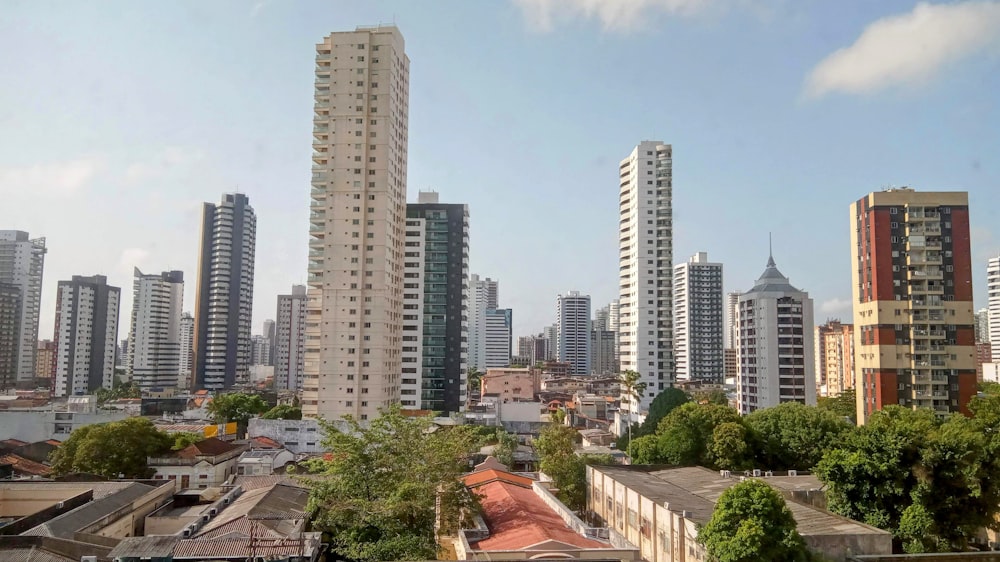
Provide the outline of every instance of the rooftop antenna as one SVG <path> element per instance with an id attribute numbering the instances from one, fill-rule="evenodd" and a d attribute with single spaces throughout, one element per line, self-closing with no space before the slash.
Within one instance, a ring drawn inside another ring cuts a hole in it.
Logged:
<path id="1" fill-rule="evenodd" d="M 773 249 L 772 234 L 773 233 L 769 232 L 769 257 L 767 267 L 774 267 L 775 263 L 773 259 Z"/>

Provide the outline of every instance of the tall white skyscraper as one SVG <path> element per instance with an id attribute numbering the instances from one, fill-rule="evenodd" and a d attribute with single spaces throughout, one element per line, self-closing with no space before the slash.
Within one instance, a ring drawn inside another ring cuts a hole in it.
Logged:
<path id="1" fill-rule="evenodd" d="M 192 380 L 193 358 L 194 336 L 195 325 L 194 318 L 191 314 L 186 312 L 181 314 L 180 327 L 180 353 L 177 387 L 183 389 L 189 388 Z"/>
<path id="2" fill-rule="evenodd" d="M 157 274 L 145 274 L 136 267 L 134 271 L 133 290 L 133 304 L 129 337 L 129 349 L 125 367 L 128 377 L 143 390 L 162 389 L 180 386 L 180 378 L 184 375 L 182 351 L 184 346 L 182 314 L 184 295 L 184 280 L 182 271 L 170 271 Z M 190 379 L 190 359 L 187 360 L 187 372 Z M 190 358 L 190 342 L 187 347 Z"/>
<path id="3" fill-rule="evenodd" d="M 674 376 L 672 296 L 673 265 L 672 260 L 672 147 L 659 141 L 642 141 L 620 165 L 619 239 L 620 247 L 620 287 L 619 310 L 621 371 L 636 371 L 647 386 L 639 404 L 633 404 L 623 397 L 622 408 L 625 412 L 645 411 L 656 394 L 672 385 Z"/>
<path id="4" fill-rule="evenodd" d="M 989 259 L 987 265 L 988 327 L 988 340 L 992 347 L 994 358 L 1000 354 L 1000 256 Z"/>
<path id="5" fill-rule="evenodd" d="M 273 366 L 275 358 L 274 354 L 276 350 L 276 331 L 275 320 L 268 319 L 263 322 L 263 335 L 268 339 L 270 354 L 265 365 Z"/>
<path id="6" fill-rule="evenodd" d="M 109 286 L 105 276 L 97 275 L 91 277 L 73 276 L 72 280 L 58 282 L 54 343 L 56 348 L 56 364 L 53 385 L 53 395 L 59 397 L 91 394 L 99 388 L 113 388 L 115 357 L 117 346 L 120 288 Z"/>
<path id="7" fill-rule="evenodd" d="M 268 366 L 268 362 L 272 352 L 270 340 L 266 335 L 259 334 L 251 336 L 251 346 L 250 365 L 255 366 Z"/>
<path id="8" fill-rule="evenodd" d="M 674 267 L 673 305 L 676 370 L 677 380 L 698 381 L 721 384 L 724 380 L 723 264 L 709 262 L 707 252 L 699 252 L 686 262 Z"/>
<path id="9" fill-rule="evenodd" d="M 30 239 L 28 232 L 10 230 L 0 230 L 0 284 L 17 287 L 19 316 L 15 346 L 16 350 L 14 371 L 16 380 L 10 380 L 9 376 L 0 380 L 0 388 L 8 388 L 19 382 L 23 386 L 33 387 L 35 375 L 35 364 L 38 341 L 38 332 L 44 263 L 44 258 L 46 253 L 45 238 Z M 13 299 L 14 290 L 7 286 L 5 291 L 9 298 Z"/>
<path id="10" fill-rule="evenodd" d="M 744 414 L 792 401 L 812 405 L 817 403 L 815 367 L 815 333 L 813 319 L 813 302 L 807 293 L 792 286 L 789 281 L 777 268 L 773 258 L 769 257 L 766 268 L 751 290 L 740 296 L 738 305 L 739 331 L 739 371 L 737 377 L 737 399 L 740 412 Z"/>
<path id="11" fill-rule="evenodd" d="M 485 314 L 484 325 L 484 370 L 490 368 L 500 368 L 509 366 L 511 362 L 513 338 L 512 333 L 512 309 L 488 309 Z"/>
<path id="12" fill-rule="evenodd" d="M 303 286 L 293 286 L 290 294 L 279 295 L 277 301 L 277 322 L 273 323 L 274 333 L 274 348 L 270 351 L 274 358 L 275 378 L 275 388 L 280 389 L 301 390 L 304 379 L 305 352 L 305 333 L 307 310 L 307 288 Z"/>
<path id="13" fill-rule="evenodd" d="M 741 291 L 734 291 L 726 294 L 725 339 L 726 337 L 725 346 L 729 350 L 737 347 L 739 343 L 737 315 L 739 298 L 742 293 Z"/>
<path id="14" fill-rule="evenodd" d="M 583 295 L 578 291 L 571 291 L 566 294 L 558 296 L 556 310 L 558 331 L 557 340 L 557 355 L 559 362 L 571 363 L 573 375 L 591 375 L 591 300 L 589 295 Z"/>
<path id="15" fill-rule="evenodd" d="M 482 372 L 487 367 L 486 352 L 486 318 L 488 310 L 496 310 L 498 306 L 498 281 L 489 278 L 481 279 L 476 273 L 469 276 L 468 344 L 469 366 Z"/>
<path id="16" fill-rule="evenodd" d="M 551 360 L 557 360 L 558 334 L 558 324 L 553 324 L 543 328 L 543 337 L 546 341 L 546 347 L 547 355 L 546 359 Z"/>
<path id="17" fill-rule="evenodd" d="M 349 414 L 362 421 L 377 417 L 378 410 L 400 401 L 407 159 L 409 67 L 402 34 L 395 26 L 380 26 L 333 33 L 316 46 L 315 88 L 308 279 L 309 291 L 303 391 L 303 414 L 335 420 Z"/>
<path id="18" fill-rule="evenodd" d="M 195 370 L 195 389 L 223 390 L 236 384 L 249 382 L 249 368 L 251 356 L 251 331 L 254 279 L 256 232 L 256 215 L 245 194 L 224 194 L 220 204 L 204 203 L 199 279 L 196 297 Z"/>

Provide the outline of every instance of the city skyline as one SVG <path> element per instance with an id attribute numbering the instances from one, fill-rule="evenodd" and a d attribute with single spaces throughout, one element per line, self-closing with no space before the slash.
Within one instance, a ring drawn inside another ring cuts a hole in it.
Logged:
<path id="1" fill-rule="evenodd" d="M 48 239 L 39 335 L 52 334 L 57 280 L 103 273 L 112 285 L 128 288 L 132 269 L 197 271 L 199 205 L 238 188 L 258 204 L 261 229 L 253 329 L 257 333 L 287 285 L 306 282 L 308 179 L 313 45 L 329 32 L 396 18 L 415 64 L 408 202 L 418 189 L 435 188 L 446 201 L 469 203 L 471 220 L 470 271 L 504 281 L 504 306 L 514 309 L 514 336 L 535 333 L 551 322 L 551 297 L 572 285 L 604 304 L 617 296 L 615 223 L 615 164 L 629 147 L 646 138 L 659 138 L 676 149 L 675 255 L 707 251 L 727 268 L 726 289 L 745 288 L 755 279 L 768 230 L 784 242 L 774 250 L 816 301 L 816 318 L 850 318 L 850 241 L 846 204 L 889 183 L 927 190 L 969 191 L 976 309 L 986 306 L 985 260 L 1000 251 L 1000 233 L 988 221 L 987 210 L 997 206 L 998 170 L 986 157 L 999 142 L 991 60 L 970 47 L 949 58 L 931 60 L 916 85 L 870 67 L 855 82 L 835 81 L 838 50 L 878 49 L 876 22 L 908 32 L 918 9 L 913 2 L 854 3 L 851 10 L 799 5 L 764 17 L 743 10 L 687 15 L 644 11 L 645 28 L 628 27 L 630 20 L 533 11 L 527 1 L 482 6 L 448 3 L 453 21 L 495 21 L 494 27 L 440 26 L 440 20 L 402 3 L 344 7 L 336 14 L 318 4 L 130 6 L 126 9 L 73 7 L 43 17 L 34 5 L 15 6 L 10 21 L 30 23 L 0 39 L 11 58 L 0 60 L 0 68 L 21 80 L 19 91 L 0 94 L 7 107 L 17 108 L 8 125 L 25 133 L 0 142 L 0 192 L 8 203 L 0 211 L 0 225 Z M 603 85 L 604 73 L 644 69 L 655 60 L 670 72 L 641 75 L 630 94 Z M 929 22 L 953 31 L 949 14 L 972 13 L 978 4 L 963 2 L 922 8 Z M 65 95 L 41 70 L 54 67 L 81 88 Z M 535 109 L 540 96 L 575 91 L 559 108 Z M 518 44 L 534 57 L 528 66 L 498 54 Z M 687 41 L 707 46 L 705 53 L 673 52 Z M 547 241 L 529 256 L 524 251 L 528 237 Z M 520 210 L 522 228 L 512 233 L 508 218 Z M 129 64 L 133 56 L 145 56 L 154 70 Z M 465 148 L 467 137 L 486 139 L 480 150 Z M 131 301 L 124 298 L 119 324 L 129 317 Z M 184 311 L 194 312 L 193 291 L 187 292 Z M 70 48 L 45 48 L 56 37 Z M 811 32 L 820 21 L 828 32 L 821 37 Z M 594 119 L 586 129 L 577 117 L 585 113 Z M 602 137 L 577 140 L 598 129 Z M 168 33 L 183 25 L 184 37 Z M 665 88 L 681 80 L 687 88 Z"/>

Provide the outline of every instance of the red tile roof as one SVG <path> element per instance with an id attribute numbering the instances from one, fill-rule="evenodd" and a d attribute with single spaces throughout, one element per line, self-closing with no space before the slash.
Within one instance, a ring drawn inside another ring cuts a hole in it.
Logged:
<path id="1" fill-rule="evenodd" d="M 470 545 L 474 550 L 489 551 L 521 550 L 548 541 L 555 541 L 583 549 L 594 549 L 611 548 L 610 544 L 586 538 L 568 527 L 560 515 L 546 505 L 534 490 L 515 485 L 502 480 L 497 480 L 477 487 L 476 491 L 480 496 L 483 511 L 482 515 L 491 533 L 489 537 Z"/>
<path id="2" fill-rule="evenodd" d="M 174 559 L 187 558 L 247 558 L 252 554 L 267 559 L 273 557 L 285 557 L 299 554 L 303 548 L 300 541 L 296 539 L 279 539 L 259 538 L 253 541 L 242 538 L 231 538 L 212 540 L 181 540 L 174 549 L 173 554 Z"/>
<path id="3" fill-rule="evenodd" d="M 30 476 L 48 476 L 51 472 L 51 468 L 42 464 L 12 453 L 0 455 L 0 464 L 11 464 L 14 472 L 19 475 Z"/>
<path id="4" fill-rule="evenodd" d="M 491 468 L 478 471 L 468 474 L 463 477 L 463 482 L 468 488 L 477 487 L 490 482 L 499 481 L 507 482 L 518 486 L 531 488 L 533 482 L 530 478 Z"/>
<path id="5" fill-rule="evenodd" d="M 251 439 L 251 444 L 253 448 L 274 449 L 279 449 L 284 448 L 282 444 L 270 438 L 262 436 L 258 436 Z"/>
<path id="6" fill-rule="evenodd" d="M 16 439 L 5 439 L 0 441 L 0 447 L 12 449 L 27 445 L 30 443 Z"/>
<path id="7" fill-rule="evenodd" d="M 177 452 L 177 456 L 183 458 L 194 458 L 200 456 L 216 456 L 234 450 L 240 446 L 212 437 L 192 444 L 185 448 Z"/>
<path id="8" fill-rule="evenodd" d="M 62 442 L 54 439 L 50 439 L 45 441 L 45 443 L 55 446 L 60 446 Z"/>

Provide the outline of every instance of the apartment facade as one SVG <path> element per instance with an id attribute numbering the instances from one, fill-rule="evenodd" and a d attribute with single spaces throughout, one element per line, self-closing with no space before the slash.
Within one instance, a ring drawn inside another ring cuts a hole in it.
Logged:
<path id="1" fill-rule="evenodd" d="M 595 329 L 590 331 L 591 363 L 591 370 L 593 374 L 600 375 L 612 375 L 617 374 L 618 366 L 615 351 L 615 333 L 609 330 L 599 330 Z"/>
<path id="2" fill-rule="evenodd" d="M 773 257 L 769 257 L 766 268 L 751 290 L 741 295 L 738 303 L 737 318 L 739 329 L 737 399 L 740 412 L 745 415 L 756 410 L 775 406 L 785 402 L 798 402 L 810 405 L 817 404 L 815 369 L 815 353 L 813 311 L 813 302 L 806 292 L 795 288 L 777 268 Z"/>
<path id="3" fill-rule="evenodd" d="M 969 413 L 966 406 L 977 391 L 968 193 L 962 192 L 918 192 L 909 188 L 898 188 L 869 194 L 851 205 L 851 232 L 856 377 L 859 423 L 863 423 L 873 412 L 893 403 L 909 408 L 931 408 L 941 415 L 951 412 Z"/>
<path id="4" fill-rule="evenodd" d="M 53 384 L 53 395 L 59 397 L 90 394 L 99 388 L 112 388 L 114 379 L 115 354 L 117 349 L 118 325 L 121 288 L 109 286 L 105 276 L 97 275 L 91 277 L 73 276 L 71 280 L 58 282 L 54 342 L 56 350 L 56 363 Z"/>
<path id="5" fill-rule="evenodd" d="M 0 283 L 0 392 L 15 387 L 17 382 L 18 366 L 18 353 L 20 337 L 21 305 L 21 288 L 15 285 L 6 283 Z"/>
<path id="6" fill-rule="evenodd" d="M 315 96 L 313 124 L 313 165 L 311 200 L 305 375 L 303 386 L 303 413 L 335 420 L 349 414 L 362 421 L 376 417 L 378 410 L 400 400 L 403 297 L 403 266 L 407 160 L 409 67 L 402 34 L 395 26 L 380 26 L 333 33 L 316 45 Z"/>
<path id="7" fill-rule="evenodd" d="M 417 203 L 407 204 L 404 275 L 403 354 L 401 401 L 404 408 L 428 410 L 449 413 L 464 411 L 467 397 L 468 340 L 469 332 L 468 308 L 469 302 L 468 266 L 469 250 L 469 214 L 467 205 L 440 203 L 437 192 L 419 192 Z"/>
<path id="8" fill-rule="evenodd" d="M 271 341 L 267 336 L 260 334 L 251 336 L 251 344 L 250 365 L 255 366 L 270 366 L 269 363 L 272 352 Z"/>
<path id="9" fill-rule="evenodd" d="M 844 390 L 854 388 L 855 379 L 854 360 L 854 328 L 852 324 L 844 324 L 836 320 L 831 320 L 815 328 L 815 344 L 816 378 L 821 394 L 832 397 L 840 395 Z"/>
<path id="10" fill-rule="evenodd" d="M 673 305 L 676 378 L 680 381 L 696 381 L 722 384 L 725 375 L 724 357 L 723 267 L 721 263 L 710 263 L 707 252 L 698 252 L 686 262 L 675 266 L 673 281 Z"/>
<path id="11" fill-rule="evenodd" d="M 583 295 L 578 291 L 571 291 L 563 295 L 559 295 L 556 300 L 556 313 L 558 330 L 556 355 L 558 360 L 572 365 L 572 373 L 576 375 L 591 375 L 591 300 L 589 295 Z"/>
<path id="12" fill-rule="evenodd" d="M 483 332 L 484 346 L 484 357 L 485 369 L 508 367 L 511 363 L 513 339 L 512 334 L 512 309 L 489 309 L 485 311 Z"/>
<path id="13" fill-rule="evenodd" d="M 181 325 L 184 291 L 183 271 L 168 271 L 157 274 L 146 274 L 135 267 L 133 282 L 133 304 L 125 370 L 130 380 L 145 391 L 178 387 L 178 380 L 181 375 L 182 340 Z"/>
<path id="14" fill-rule="evenodd" d="M 290 294 L 278 295 L 276 321 L 272 323 L 274 347 L 271 353 L 274 359 L 275 385 L 277 389 L 302 390 L 305 373 L 306 322 L 308 299 L 306 286 L 293 286 Z M 265 322 L 265 339 L 269 328 Z"/>
<path id="15" fill-rule="evenodd" d="M 251 349 L 251 331 L 256 234 L 256 216 L 245 193 L 224 194 L 219 204 L 204 203 L 199 276 L 196 297 L 194 363 L 194 388 L 217 391 L 248 381 Z"/>
<path id="16" fill-rule="evenodd" d="M 524 358 L 532 366 L 540 362 L 547 360 L 549 356 L 548 351 L 548 340 L 541 334 L 536 335 L 522 336 L 518 338 L 517 351 L 517 356 Z"/>
<path id="17" fill-rule="evenodd" d="M 725 306 L 726 314 L 725 320 L 726 324 L 725 330 L 725 340 L 724 344 L 727 349 L 735 349 L 739 341 L 738 333 L 737 314 L 739 298 L 742 293 L 741 291 L 726 292 L 726 302 Z"/>
<path id="18" fill-rule="evenodd" d="M 43 379 L 51 381 L 55 371 L 56 359 L 56 348 L 55 343 L 51 340 L 39 340 L 36 356 L 36 379 Z M 115 359 L 118 364 L 118 351 L 117 349 Z M 0 358 L 4 355 L 0 352 Z"/>
<path id="19" fill-rule="evenodd" d="M 194 362 L 194 358 L 193 354 L 195 325 L 194 317 L 189 313 L 185 312 L 181 314 L 179 344 L 180 342 L 179 365 L 177 377 L 177 387 L 184 389 L 189 388 L 192 380 L 192 373 Z"/>
<path id="20" fill-rule="evenodd" d="M 645 394 L 636 405 L 623 396 L 622 409 L 628 413 L 645 411 L 656 394 L 672 385 L 674 378 L 672 291 L 673 266 L 672 181 L 672 147 L 659 141 L 642 141 L 620 164 L 619 236 L 620 252 L 620 271 L 619 318 L 621 371 L 631 370 L 639 373 L 641 381 L 647 384 Z"/>
<path id="21" fill-rule="evenodd" d="M 24 386 L 32 386 L 35 373 L 35 362 L 45 255 L 47 251 L 45 238 L 31 238 L 27 232 L 11 230 L 0 230 L 0 283 L 18 287 L 20 316 L 17 328 L 16 371 L 16 382 Z"/>
<path id="22" fill-rule="evenodd" d="M 469 276 L 469 287 L 468 332 L 469 366 L 481 371 L 487 368 L 486 355 L 486 318 L 488 310 L 495 310 L 499 308 L 498 297 L 498 281 L 488 278 L 482 279 L 477 273 Z"/>
<path id="23" fill-rule="evenodd" d="M 989 259 L 987 265 L 987 299 L 988 297 L 986 320 L 980 330 L 986 337 L 985 341 L 989 342 L 992 349 L 1000 350 L 1000 255 Z"/>

